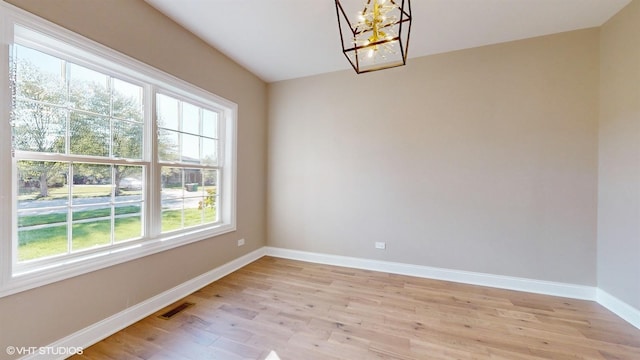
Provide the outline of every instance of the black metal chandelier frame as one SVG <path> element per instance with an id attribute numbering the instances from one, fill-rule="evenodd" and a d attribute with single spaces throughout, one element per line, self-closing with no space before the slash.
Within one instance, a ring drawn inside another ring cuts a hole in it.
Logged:
<path id="1" fill-rule="evenodd" d="M 335 0 L 336 10 L 343 53 L 357 74 L 365 73 L 407 65 L 406 64 L 410 37 L 412 16 L 410 0 L 387 0 L 398 8 L 400 13 L 400 18 L 395 22 L 383 26 L 380 28 L 386 28 L 398 26 L 398 32 L 396 36 L 386 39 L 364 45 L 357 45 L 356 40 L 357 36 L 371 30 L 367 29 L 363 30 L 358 30 L 358 26 L 354 27 L 345 12 L 340 0 Z M 401 55 L 401 61 L 389 64 L 385 64 L 365 69 L 361 68 L 359 51 L 377 46 L 384 45 L 398 40 Z M 341 19 L 341 17 L 345 20 L 352 35 L 348 43 L 354 46 L 346 46 Z M 406 41 L 402 40 L 403 28 L 404 26 L 407 32 Z M 367 0 L 364 7 L 363 14 L 369 4 L 372 0 Z M 350 52 L 354 52 L 355 63 L 349 55 Z M 401 1 L 401 5 L 396 4 Z"/>

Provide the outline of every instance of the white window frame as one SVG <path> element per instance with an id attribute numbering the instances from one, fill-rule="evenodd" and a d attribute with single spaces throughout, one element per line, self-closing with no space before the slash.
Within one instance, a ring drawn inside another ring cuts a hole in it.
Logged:
<path id="1" fill-rule="evenodd" d="M 236 230 L 237 116 L 237 104 L 199 88 L 191 84 L 15 7 L 0 0 L 0 85 L 0 167 L 6 170 L 0 171 L 0 297 L 16 293 L 170 249 L 213 237 Z M 17 176 L 13 176 L 17 161 L 12 153 L 11 127 L 9 122 L 12 98 L 9 89 L 9 46 L 14 42 L 16 26 L 30 30 L 27 32 L 19 31 L 22 44 L 26 39 L 56 55 L 58 50 L 60 57 L 81 64 L 90 64 L 93 69 L 144 86 L 144 97 L 145 146 L 143 162 L 149 164 L 146 173 L 147 180 L 144 215 L 145 237 L 140 240 L 57 258 L 18 264 L 14 244 L 17 240 Z M 215 109 L 222 115 L 219 119 L 219 146 L 220 176 L 218 180 L 220 200 L 218 207 L 219 221 L 213 225 L 205 225 L 161 234 L 161 165 L 157 158 L 155 93 L 171 94 L 187 101 Z"/>

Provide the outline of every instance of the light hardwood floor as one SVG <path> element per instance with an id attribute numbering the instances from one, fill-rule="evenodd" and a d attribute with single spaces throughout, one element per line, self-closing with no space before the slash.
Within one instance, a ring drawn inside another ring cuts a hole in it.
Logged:
<path id="1" fill-rule="evenodd" d="M 315 359 L 640 359 L 640 331 L 594 302 L 576 300 L 360 270 L 321 265 L 269 257 L 265 257 L 196 292 L 179 302 L 115 334 L 87 349 L 73 359 L 148 359 L 152 360 L 213 359 L 266 359 Z M 185 301 L 196 303 L 167 321 L 156 317 Z"/>

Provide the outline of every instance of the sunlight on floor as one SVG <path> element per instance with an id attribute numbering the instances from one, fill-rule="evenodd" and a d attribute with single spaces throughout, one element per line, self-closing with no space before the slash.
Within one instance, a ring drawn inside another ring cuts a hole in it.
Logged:
<path id="1" fill-rule="evenodd" d="M 264 360 L 280 360 L 279 356 L 277 354 L 273 349 Z"/>

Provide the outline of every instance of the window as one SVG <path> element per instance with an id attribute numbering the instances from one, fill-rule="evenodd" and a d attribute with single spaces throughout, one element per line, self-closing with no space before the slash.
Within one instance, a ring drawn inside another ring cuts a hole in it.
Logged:
<path id="1" fill-rule="evenodd" d="M 123 55 L 6 5 L 0 5 L 0 16 L 14 27 L 3 35 L 2 62 L 11 75 L 0 79 L 10 95 L 2 99 L 10 124 L 2 124 L 0 161 L 9 174 L 0 174 L 0 197 L 11 201 L 0 203 L 0 214 L 12 214 L 1 221 L 0 242 L 0 296 L 9 294 L 235 230 L 235 137 L 236 105 Z"/>
<path id="2" fill-rule="evenodd" d="M 11 57 L 14 68 L 13 129 L 13 147 L 17 164 L 14 171 L 17 176 L 17 263 L 76 253 L 88 249 L 106 246 L 143 237 L 143 227 L 145 195 L 142 188 L 142 181 L 149 166 L 143 159 L 143 88 L 139 86 L 18 44 L 13 44 Z M 42 161 L 42 156 L 47 156 L 47 161 Z"/>
<path id="3" fill-rule="evenodd" d="M 218 121 L 219 113 L 163 94 L 156 94 L 157 112 L 157 133 L 158 155 L 161 166 L 162 182 L 162 231 L 167 232 L 217 221 L 218 187 Z"/>

